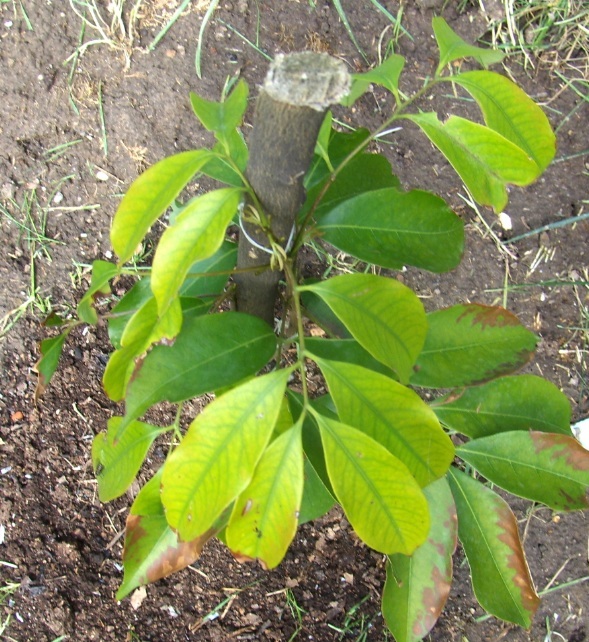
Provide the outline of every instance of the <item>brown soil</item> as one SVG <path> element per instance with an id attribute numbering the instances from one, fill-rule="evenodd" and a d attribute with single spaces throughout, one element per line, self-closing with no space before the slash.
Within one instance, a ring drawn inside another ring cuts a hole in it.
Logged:
<path id="1" fill-rule="evenodd" d="M 378 600 L 384 576 L 383 558 L 358 542 L 339 511 L 303 528 L 279 570 L 269 573 L 236 562 L 220 544 L 209 545 L 195 566 L 147 588 L 147 598 L 135 609 L 129 599 L 119 604 L 113 598 L 121 577 L 121 539 L 129 498 L 103 505 L 98 501 L 90 463 L 91 440 L 115 410 L 101 391 L 100 380 L 109 348 L 103 327 L 76 332 L 68 343 L 59 373 L 37 408 L 33 400 L 38 340 L 44 336 L 39 310 L 32 306 L 0 343 L 2 367 L 0 402 L 0 523 L 4 536 L 0 548 L 0 588 L 13 581 L 21 586 L 2 603 L 0 623 L 12 615 L 2 639 L 26 641 L 81 640 L 387 640 Z M 152 53 L 145 50 L 162 24 L 153 20 L 179 3 L 144 0 L 127 65 L 123 43 L 88 47 L 71 78 L 68 58 L 78 47 L 81 24 L 68 3 L 21 1 L 1 3 L 0 52 L 2 119 L 0 123 L 0 198 L 8 212 L 22 223 L 25 214 L 13 205 L 34 195 L 46 215 L 46 243 L 35 243 L 32 276 L 30 234 L 2 213 L 0 228 L 4 250 L 0 256 L 0 317 L 16 309 L 26 298 L 31 278 L 54 307 L 73 306 L 86 285 L 83 266 L 97 258 L 109 258 L 108 226 L 121 194 L 143 167 L 173 152 L 212 144 L 190 112 L 189 90 L 216 100 L 227 78 L 239 74 L 254 88 L 264 76 L 267 61 L 224 23 L 228 23 L 270 55 L 314 46 L 342 57 L 354 70 L 366 68 L 330 3 L 320 0 L 314 9 L 308 1 L 224 2 L 209 27 L 202 57 L 203 79 L 195 76 L 194 55 L 203 2 L 182 16 Z M 459 197 L 462 188 L 450 169 L 421 136 L 407 126 L 384 148 L 405 185 L 427 187 L 448 199 L 468 224 L 468 248 L 463 265 L 449 276 L 410 271 L 401 275 L 422 297 L 429 308 L 470 300 L 500 304 L 505 277 L 510 285 L 552 280 L 588 279 L 588 221 L 538 234 L 508 246 L 508 255 L 494 241 L 482 221 Z M 510 60 L 508 70 L 529 93 L 544 103 L 559 136 L 558 158 L 539 183 L 525 191 L 513 190 L 509 210 L 516 235 L 580 213 L 588 193 L 587 140 L 589 106 L 541 66 L 526 71 Z M 532 371 L 548 377 L 570 397 L 575 420 L 589 414 L 586 331 L 589 302 L 586 288 L 536 286 L 509 290 L 507 304 L 542 339 Z M 476 621 L 483 613 L 473 597 L 465 561 L 459 551 L 456 558 L 456 581 L 447 607 L 429 639 L 436 641 L 585 641 L 589 634 L 589 582 L 582 582 L 546 594 L 530 633 L 489 619 Z M 540 590 L 587 576 L 587 514 L 556 515 L 514 500 L 533 576 Z M 408 57 L 406 89 L 416 88 L 435 63 L 435 50 L 431 35 L 432 2 L 406 3 L 404 24 L 415 39 L 401 38 L 398 51 Z M 378 39 L 387 23 L 370 2 L 344 2 L 355 34 L 371 60 L 376 60 Z M 352 115 L 354 123 L 372 127 L 387 114 L 387 97 L 378 90 L 362 99 Z M 477 4 L 459 16 L 450 6 L 443 14 L 466 39 L 482 35 L 484 22 Z M 468 110 L 471 106 L 441 96 L 435 108 Z M 481 214 L 499 236 L 503 234 L 490 211 Z M 41 210 L 32 206 L 33 221 L 39 227 Z M 76 140 L 58 153 L 54 148 Z M 21 14 L 25 7 L 32 29 Z M 163 457 L 156 448 L 151 461 Z M 104 114 L 105 149 L 100 105 Z"/>

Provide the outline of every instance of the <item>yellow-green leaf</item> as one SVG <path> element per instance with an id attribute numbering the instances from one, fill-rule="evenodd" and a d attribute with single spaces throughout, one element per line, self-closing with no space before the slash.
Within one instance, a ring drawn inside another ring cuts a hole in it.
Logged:
<path id="1" fill-rule="evenodd" d="M 248 485 L 270 438 L 278 416 L 290 370 L 283 370 L 258 377 L 224 394 L 204 409 L 192 423 L 182 442 L 170 456 L 165 464 L 162 481 L 162 498 L 168 522 L 179 534 L 183 540 L 189 541 L 205 533 L 221 513 Z"/>
<path id="2" fill-rule="evenodd" d="M 314 413 L 321 432 L 328 473 L 336 496 L 358 536 L 369 546 L 384 554 L 401 553 L 409 555 L 426 540 L 430 525 L 427 501 L 417 483 L 404 464 L 378 443 L 361 431 L 318 414 Z"/>
<path id="3" fill-rule="evenodd" d="M 178 154 L 161 160 L 138 177 L 129 188 L 114 217 L 111 230 L 111 243 L 122 265 L 132 257 L 141 241 L 153 223 L 161 216 L 191 179 L 212 156 L 209 150 L 195 150 Z"/>
<path id="4" fill-rule="evenodd" d="M 157 436 L 169 429 L 163 428 L 136 421 L 132 422 L 125 430 L 117 440 L 116 437 L 122 417 L 113 417 L 108 422 L 108 428 L 106 433 L 99 433 L 94 440 L 92 450 L 93 467 L 97 476 L 100 501 L 108 502 L 124 493 L 135 478 L 153 442 Z"/>
<path id="5" fill-rule="evenodd" d="M 537 165 L 540 171 L 544 171 L 555 155 L 556 139 L 548 119 L 540 107 L 519 87 L 507 77 L 488 71 L 470 71 L 453 76 L 448 79 L 465 88 L 477 102 L 483 114 L 486 125 L 522 149 Z"/>
<path id="6" fill-rule="evenodd" d="M 303 491 L 303 455 L 301 433 L 302 422 L 300 421 L 273 441 L 263 454 L 256 468 L 253 478 L 248 486 L 240 495 L 235 503 L 231 519 L 226 531 L 227 544 L 237 558 L 257 560 L 267 569 L 276 567 L 283 558 L 296 532 Z"/>
<path id="7" fill-rule="evenodd" d="M 415 392 L 383 375 L 352 364 L 316 359 L 325 377 L 332 397 L 335 403 L 340 421 L 348 425 L 356 427 L 382 445 L 405 465 L 422 488 L 445 474 L 454 457 L 454 448 L 450 439 L 442 429 L 434 413 Z"/>
<path id="8" fill-rule="evenodd" d="M 538 166 L 519 146 L 492 129 L 457 116 L 452 116 L 443 124 L 434 112 L 417 114 L 408 114 L 403 116 L 419 125 L 428 137 L 444 155 L 459 175 L 477 202 L 491 206 L 498 212 L 504 209 L 508 199 L 506 185 L 510 183 L 521 186 L 527 185 L 534 181 L 540 173 Z"/>
<path id="9" fill-rule="evenodd" d="M 242 192 L 240 188 L 223 188 L 205 194 L 196 198 L 185 207 L 172 225 L 166 229 L 160 240 L 153 261 L 151 280 L 151 288 L 158 303 L 159 315 L 163 314 L 176 296 L 193 264 L 211 256 L 221 247 L 227 226 L 237 211 Z"/>

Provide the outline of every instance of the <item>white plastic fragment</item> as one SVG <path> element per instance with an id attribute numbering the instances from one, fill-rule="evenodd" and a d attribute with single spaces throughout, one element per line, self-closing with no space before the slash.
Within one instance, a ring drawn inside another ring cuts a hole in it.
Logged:
<path id="1" fill-rule="evenodd" d="M 508 231 L 512 230 L 512 221 L 510 216 L 505 212 L 500 212 L 498 216 L 500 224 L 503 230 Z"/>
<path id="2" fill-rule="evenodd" d="M 145 586 L 141 586 L 135 590 L 131 596 L 130 601 L 131 605 L 134 610 L 137 610 L 141 605 L 147 596 L 147 592 Z"/>
<path id="3" fill-rule="evenodd" d="M 0 545 L 2 545 L 4 543 L 5 539 L 5 526 L 1 524 L 0 525 Z"/>
<path id="4" fill-rule="evenodd" d="M 587 450 L 589 450 L 589 417 L 584 419 L 571 426 L 572 431 L 575 437 L 583 447 Z"/>

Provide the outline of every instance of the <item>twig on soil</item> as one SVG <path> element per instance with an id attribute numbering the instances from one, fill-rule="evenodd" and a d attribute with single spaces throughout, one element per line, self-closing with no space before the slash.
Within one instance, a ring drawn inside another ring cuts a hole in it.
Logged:
<path id="1" fill-rule="evenodd" d="M 555 221 L 551 223 L 508 239 L 501 243 L 510 244 L 531 236 L 537 235 L 543 232 L 573 224 L 589 218 L 589 211 L 560 221 Z"/>

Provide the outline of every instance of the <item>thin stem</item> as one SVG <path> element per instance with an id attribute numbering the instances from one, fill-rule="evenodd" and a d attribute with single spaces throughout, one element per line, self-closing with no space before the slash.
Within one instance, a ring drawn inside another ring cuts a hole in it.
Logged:
<path id="1" fill-rule="evenodd" d="M 183 408 L 184 402 L 179 402 L 175 418 L 173 423 L 171 427 L 172 428 L 177 439 L 180 441 L 182 440 L 182 435 L 180 429 L 180 423 L 181 415 Z"/>
<path id="2" fill-rule="evenodd" d="M 300 294 L 297 287 L 296 277 L 291 260 L 285 261 L 285 274 L 288 287 L 292 295 L 298 335 L 298 352 L 299 360 L 298 367 L 300 372 L 304 406 L 306 408 L 308 404 L 309 395 L 306 378 L 305 356 L 305 335 L 304 330 L 302 309 L 300 299 Z"/>

